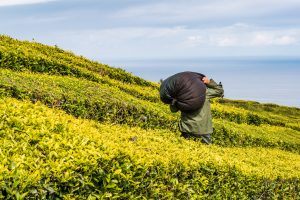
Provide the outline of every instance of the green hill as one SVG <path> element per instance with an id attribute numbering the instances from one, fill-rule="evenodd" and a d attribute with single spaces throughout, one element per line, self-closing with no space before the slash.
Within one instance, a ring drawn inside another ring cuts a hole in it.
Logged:
<path id="1" fill-rule="evenodd" d="M 177 126 L 178 115 L 170 112 L 168 106 L 161 103 L 158 94 L 159 84 L 146 81 L 123 70 L 111 67 L 73 54 L 56 47 L 52 47 L 33 42 L 15 40 L 7 36 L 0 36 L 0 199 L 178 199 L 300 199 L 300 109 L 272 104 L 261 104 L 256 102 L 218 99 L 212 103 L 214 122 L 213 145 L 207 146 L 198 141 L 186 140 L 179 137 Z"/>

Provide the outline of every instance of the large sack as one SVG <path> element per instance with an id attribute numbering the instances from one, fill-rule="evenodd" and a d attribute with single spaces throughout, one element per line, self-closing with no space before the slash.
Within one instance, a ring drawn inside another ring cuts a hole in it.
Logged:
<path id="1" fill-rule="evenodd" d="M 206 76 L 200 73 L 192 72 L 182 72 L 171 76 L 162 82 L 160 89 L 160 97 L 163 102 L 167 104 L 171 104 L 176 106 L 180 110 L 185 112 L 192 111 L 202 108 L 205 100 L 206 89 L 206 85 L 203 83 L 202 78 Z"/>

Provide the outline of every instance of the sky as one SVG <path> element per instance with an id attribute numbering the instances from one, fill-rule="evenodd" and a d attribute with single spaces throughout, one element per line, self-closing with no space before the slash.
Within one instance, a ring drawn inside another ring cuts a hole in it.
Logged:
<path id="1" fill-rule="evenodd" d="M 56 45 L 62 48 L 95 60 L 142 59 L 159 59 L 215 57 L 266 56 L 285 56 L 298 57 L 300 50 L 300 0 L 294 0 L 153 0 L 12 0 L 0 0 L 0 34 L 5 34 L 21 40 L 34 40 L 45 44 Z"/>

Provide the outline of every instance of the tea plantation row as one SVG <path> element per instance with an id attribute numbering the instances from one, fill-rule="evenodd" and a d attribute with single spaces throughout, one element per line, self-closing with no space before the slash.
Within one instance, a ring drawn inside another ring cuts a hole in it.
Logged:
<path id="1" fill-rule="evenodd" d="M 177 124 L 178 115 L 171 114 L 167 106 L 160 103 L 155 103 L 139 99 L 111 86 L 74 78 L 70 77 L 52 76 L 28 73 L 19 73 L 8 70 L 0 70 L 0 95 L 14 97 L 20 99 L 28 99 L 34 102 L 41 101 L 50 107 L 57 107 L 77 117 L 92 119 L 99 121 L 104 121 L 112 123 L 125 124 L 132 126 L 137 126 L 148 129 L 167 129 L 175 132 L 178 131 Z M 294 152 L 300 152 L 300 138 L 299 131 L 288 128 L 282 128 L 268 125 L 255 126 L 233 123 L 223 119 L 215 119 L 215 130 L 213 135 L 214 143 L 224 146 L 251 146 L 274 147 Z M 230 107 L 228 107 L 226 112 L 230 112 Z M 213 106 L 219 107 L 217 103 Z"/>
<path id="2" fill-rule="evenodd" d="M 153 101 L 158 101 L 157 96 L 154 97 L 150 90 L 153 91 L 153 88 L 158 88 L 158 84 L 146 81 L 138 77 L 126 72 L 122 69 L 109 67 L 108 65 L 98 63 L 79 56 L 75 56 L 73 53 L 65 51 L 56 47 L 52 47 L 34 42 L 22 41 L 16 40 L 7 36 L 0 35 L 0 68 L 7 68 L 12 69 L 15 71 L 28 71 L 60 75 L 66 75 L 81 78 L 100 83 L 105 83 L 117 87 L 138 97 Z"/>
<path id="3" fill-rule="evenodd" d="M 158 92 L 159 84 L 146 81 L 120 69 L 113 68 L 60 49 L 33 42 L 15 40 L 7 36 L 0 35 L 0 199 L 186 199 L 300 199 L 300 109 L 254 102 L 219 99 L 212 102 L 214 121 L 213 145 L 209 146 L 202 145 L 200 141 L 186 140 L 180 137 L 177 125 L 179 115 L 171 113 L 168 107 L 160 102 Z"/>
<path id="4" fill-rule="evenodd" d="M 0 68 L 8 68 L 17 71 L 22 71 L 27 70 L 35 72 L 68 76 L 72 76 L 96 82 L 102 84 L 107 84 L 110 86 L 116 87 L 129 94 L 138 98 L 152 102 L 159 102 L 158 89 L 159 85 L 154 83 L 148 82 L 140 78 L 128 73 L 123 70 L 115 68 L 86 59 L 81 56 L 77 56 L 70 52 L 65 51 L 56 47 L 52 47 L 34 42 L 22 41 L 16 40 L 7 36 L 0 35 Z M 227 111 L 228 107 L 214 108 L 213 113 L 214 117 L 223 118 L 239 123 L 246 123 L 256 125 L 267 124 L 292 128 L 299 131 L 299 117 L 291 122 L 291 118 L 288 119 L 272 115 L 272 116 L 264 114 L 260 111 L 259 113 L 239 108 L 236 108 L 234 113 L 232 106 L 231 107 L 231 111 Z M 227 102 L 228 105 L 235 105 L 234 101 L 220 101 L 224 103 Z M 242 107 L 246 108 L 245 104 L 238 103 Z M 298 111 L 296 116 L 299 116 L 300 112 Z M 296 109 L 288 109 L 292 111 Z"/>
<path id="5" fill-rule="evenodd" d="M 284 151 L 259 148 L 228 148 L 202 145 L 201 143 L 174 137 L 174 133 L 167 130 L 146 130 L 136 127 L 129 127 L 125 125 L 113 125 L 75 118 L 56 109 L 50 108 L 38 102 L 34 104 L 28 101 L 20 101 L 9 98 L 1 98 L 0 106 L 0 199 L 109 199 L 113 198 L 118 199 L 297 199 L 300 194 L 299 180 L 300 176 L 300 155 L 289 153 Z"/>

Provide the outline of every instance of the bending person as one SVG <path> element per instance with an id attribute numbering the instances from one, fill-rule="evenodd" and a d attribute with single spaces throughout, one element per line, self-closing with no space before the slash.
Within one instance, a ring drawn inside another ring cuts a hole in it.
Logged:
<path id="1" fill-rule="evenodd" d="M 193 90 L 200 90 L 195 87 L 189 87 L 189 90 L 183 90 L 186 92 L 182 94 L 182 90 L 175 90 L 171 87 L 165 87 L 166 83 L 161 86 L 161 99 L 166 103 L 163 98 L 169 94 L 169 97 L 173 99 L 170 104 L 170 108 L 171 112 L 176 112 L 180 110 L 181 112 L 181 117 L 179 123 L 179 128 L 181 132 L 181 136 L 185 138 L 201 138 L 201 141 L 206 144 L 212 144 L 211 137 L 211 133 L 213 132 L 212 121 L 212 116 L 211 112 L 210 99 L 217 97 L 223 97 L 224 91 L 221 83 L 217 84 L 214 80 L 207 77 L 201 74 L 198 78 L 203 82 L 207 90 L 201 90 L 206 94 L 204 94 L 203 102 L 201 103 L 201 107 L 193 108 L 189 110 L 185 110 L 181 109 L 180 105 L 186 103 L 184 102 L 178 103 L 178 92 L 182 96 L 186 96 L 187 93 L 189 95 L 196 91 Z M 192 106 L 196 103 L 190 100 L 188 103 Z M 176 88 L 183 88 L 177 85 L 179 83 L 177 80 Z M 168 93 L 164 88 L 169 89 Z M 196 79 L 191 79 L 194 81 Z"/>

